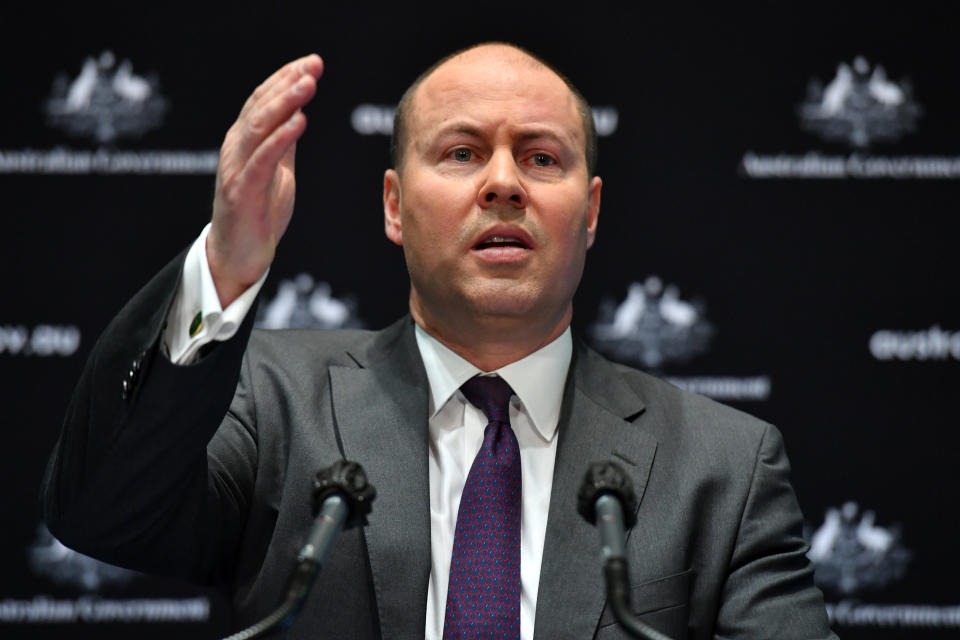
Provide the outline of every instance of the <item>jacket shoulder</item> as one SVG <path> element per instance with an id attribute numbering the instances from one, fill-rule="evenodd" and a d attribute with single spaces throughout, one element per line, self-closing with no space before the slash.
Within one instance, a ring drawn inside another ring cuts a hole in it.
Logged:
<path id="1" fill-rule="evenodd" d="M 745 412 L 702 395 L 682 389 L 670 382 L 629 366 L 614 363 L 614 366 L 629 386 L 645 399 L 657 404 L 672 408 L 679 415 L 690 418 L 707 420 L 718 425 L 725 425 L 729 428 L 738 428 L 761 431 L 771 426 L 766 422 Z"/>
<path id="2" fill-rule="evenodd" d="M 577 356 L 593 374 L 581 377 L 581 384 L 589 389 L 588 393 L 596 398 L 603 396 L 609 397 L 617 387 L 635 396 L 641 409 L 633 420 L 637 426 L 650 432 L 666 448 L 693 453 L 699 458 L 720 461 L 743 461 L 756 453 L 764 440 L 769 437 L 779 441 L 781 436 L 775 427 L 763 420 L 704 396 L 681 389 L 671 383 L 635 368 L 610 361 L 585 345 Z"/>
<path id="3" fill-rule="evenodd" d="M 286 368 L 306 368 L 311 371 L 332 366 L 358 367 L 363 368 L 382 358 L 390 357 L 395 351 L 400 350 L 406 341 L 412 341 L 412 321 L 408 316 L 381 330 L 345 329 L 258 329 L 253 331 L 247 347 L 247 359 L 252 365 L 274 362 L 282 364 Z"/>
<path id="4" fill-rule="evenodd" d="M 319 364 L 323 363 L 348 365 L 351 361 L 347 353 L 358 351 L 365 351 L 368 344 L 374 340 L 377 332 L 373 331 L 350 329 L 256 329 L 252 332 L 247 349 L 249 358 L 254 361 L 265 360 L 274 360 L 290 363 L 309 361 Z"/>

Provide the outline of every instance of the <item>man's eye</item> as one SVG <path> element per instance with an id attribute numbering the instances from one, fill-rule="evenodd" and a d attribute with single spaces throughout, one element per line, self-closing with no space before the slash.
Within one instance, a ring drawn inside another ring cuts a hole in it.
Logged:
<path id="1" fill-rule="evenodd" d="M 555 160 L 550 156 L 542 153 L 533 154 L 532 158 L 535 165 L 543 167 L 548 166 L 555 164 Z"/>
<path id="2" fill-rule="evenodd" d="M 452 155 L 453 159 L 459 162 L 467 162 L 472 159 L 472 151 L 468 149 L 461 148 L 453 151 Z"/>

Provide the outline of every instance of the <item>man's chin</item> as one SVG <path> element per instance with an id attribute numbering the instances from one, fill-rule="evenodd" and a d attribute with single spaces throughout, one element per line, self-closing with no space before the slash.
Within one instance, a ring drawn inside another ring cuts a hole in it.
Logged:
<path id="1" fill-rule="evenodd" d="M 487 319 L 491 322 L 495 322 L 499 321 L 506 322 L 513 320 L 522 320 L 531 316 L 535 310 L 535 306 L 530 304 L 524 304 L 518 301 L 507 302 L 501 301 L 490 302 L 482 301 L 471 306 L 471 311 L 474 318 L 478 320 Z"/>
<path id="2" fill-rule="evenodd" d="M 508 326 L 512 322 L 542 323 L 552 316 L 561 316 L 569 306 L 569 300 L 562 303 L 545 296 L 543 288 L 522 280 L 503 278 L 477 278 L 442 292 L 436 291 L 439 295 L 427 297 L 418 295 L 416 288 L 412 291 L 411 306 L 415 314 L 436 318 L 460 316 L 461 322 Z"/>
<path id="3" fill-rule="evenodd" d="M 472 299 L 469 308 L 471 322 L 493 328 L 501 329 L 506 332 L 517 330 L 525 333 L 536 328 L 554 324 L 554 322 L 569 324 L 572 306 L 568 303 L 562 306 L 534 296 L 505 295 L 498 297 L 477 297 Z"/>
<path id="4" fill-rule="evenodd" d="M 537 312 L 541 313 L 545 311 L 543 302 L 540 295 L 530 286 L 517 281 L 504 279 L 483 282 L 471 287 L 464 291 L 468 308 L 475 314 L 494 317 L 501 316 L 505 318 L 520 317 Z"/>

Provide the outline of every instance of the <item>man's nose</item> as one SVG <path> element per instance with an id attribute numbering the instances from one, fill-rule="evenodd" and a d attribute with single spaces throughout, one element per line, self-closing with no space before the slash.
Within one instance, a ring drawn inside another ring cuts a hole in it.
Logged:
<path id="1" fill-rule="evenodd" d="M 512 153 L 506 150 L 494 152 L 487 164 L 484 174 L 484 180 L 478 192 L 478 205 L 482 208 L 511 205 L 519 210 L 527 207 L 527 195 L 521 183 L 518 167 Z"/>

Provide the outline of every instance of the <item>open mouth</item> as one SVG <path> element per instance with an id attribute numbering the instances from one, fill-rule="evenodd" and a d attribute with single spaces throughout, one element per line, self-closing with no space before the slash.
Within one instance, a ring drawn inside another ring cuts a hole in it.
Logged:
<path id="1" fill-rule="evenodd" d="M 527 243 L 516 237 L 501 235 L 492 235 L 480 241 L 474 248 L 478 250 L 501 248 L 509 248 L 511 247 L 523 249 L 529 249 Z"/>

